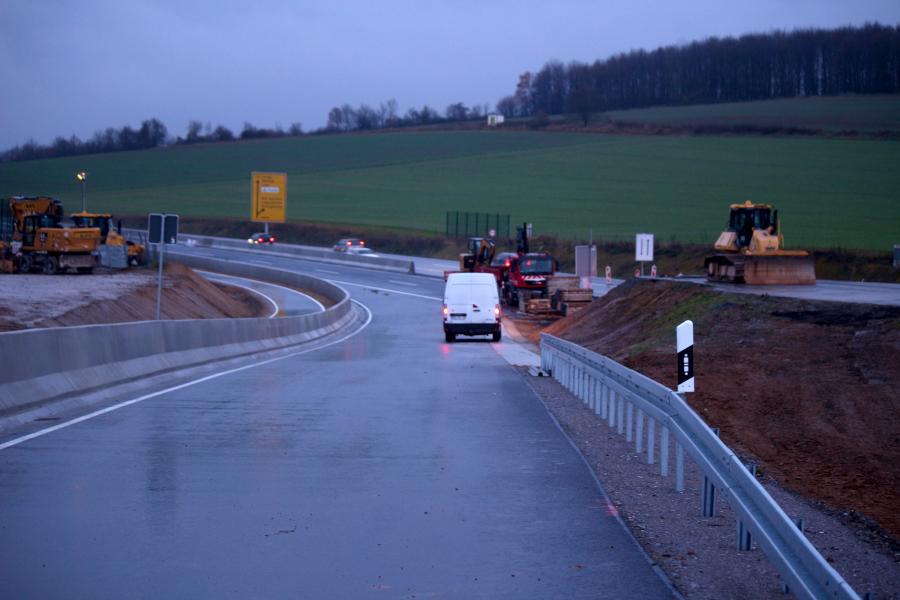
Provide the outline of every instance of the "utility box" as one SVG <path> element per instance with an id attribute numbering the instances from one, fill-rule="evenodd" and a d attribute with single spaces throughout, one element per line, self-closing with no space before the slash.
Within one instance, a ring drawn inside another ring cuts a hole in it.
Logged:
<path id="1" fill-rule="evenodd" d="M 597 276 L 597 247 L 594 245 L 580 245 L 575 247 L 575 256 L 576 274 L 579 278 L 580 283 L 582 288 L 591 288 L 591 279 Z"/>

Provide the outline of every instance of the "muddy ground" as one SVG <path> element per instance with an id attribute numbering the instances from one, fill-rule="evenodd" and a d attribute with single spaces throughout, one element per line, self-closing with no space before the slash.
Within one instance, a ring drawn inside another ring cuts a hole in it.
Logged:
<path id="1" fill-rule="evenodd" d="M 900 427 L 900 308 L 724 294 L 690 284 L 659 281 L 628 282 L 576 315 L 552 323 L 527 320 L 518 321 L 519 330 L 535 342 L 541 329 L 605 354 L 669 386 L 675 387 L 675 325 L 690 318 L 695 326 L 696 393 L 689 395 L 689 402 L 711 426 L 720 428 L 724 441 L 783 485 L 879 536 L 896 551 L 900 550 Z"/>
<path id="2" fill-rule="evenodd" d="M 157 277 L 155 270 L 146 268 L 121 271 L 96 272 L 91 275 L 0 275 L 0 331 L 34 328 L 122 322 L 155 319 L 156 309 Z M 182 319 L 268 316 L 269 309 L 260 298 L 244 289 L 212 283 L 184 266 L 173 263 L 165 269 L 161 316 L 165 319 Z"/>

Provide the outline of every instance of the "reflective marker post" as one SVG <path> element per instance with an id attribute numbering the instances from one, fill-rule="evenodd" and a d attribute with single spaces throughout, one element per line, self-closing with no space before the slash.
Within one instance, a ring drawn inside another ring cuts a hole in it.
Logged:
<path id="1" fill-rule="evenodd" d="M 692 321 L 688 320 L 677 326 L 676 330 L 677 358 L 677 390 L 679 393 L 688 392 L 694 392 L 694 369 L 693 348 L 694 344 L 693 327 Z"/>

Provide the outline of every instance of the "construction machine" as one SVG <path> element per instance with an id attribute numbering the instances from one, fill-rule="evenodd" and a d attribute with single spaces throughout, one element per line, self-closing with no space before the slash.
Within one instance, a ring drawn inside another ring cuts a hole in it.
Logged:
<path id="1" fill-rule="evenodd" d="M 14 271 L 26 273 L 39 269 L 48 274 L 54 274 L 71 268 L 81 272 L 91 272 L 96 264 L 101 231 L 95 227 L 66 228 L 61 226 L 63 207 L 58 200 L 46 197 L 12 197 L 0 204 L 0 243 L 0 268 L 9 272 Z"/>
<path id="2" fill-rule="evenodd" d="M 125 246 L 127 251 L 127 261 L 129 265 L 136 266 L 143 262 L 145 249 L 143 245 L 128 240 L 120 234 L 121 227 L 113 227 L 113 216 L 108 213 L 101 213 L 79 212 L 70 215 L 76 227 L 83 228 L 95 227 L 99 229 L 101 238 L 100 244 L 104 246 L 118 248 Z"/>
<path id="3" fill-rule="evenodd" d="M 528 236 L 528 225 L 523 223 L 523 227 L 517 227 L 517 248 L 516 256 L 511 259 L 503 276 L 502 287 L 502 299 L 508 305 L 518 305 L 520 297 L 527 301 L 533 298 L 548 298 L 548 281 L 554 274 L 556 270 L 556 261 L 548 252 L 531 252 Z"/>
<path id="4" fill-rule="evenodd" d="M 718 253 L 705 259 L 704 265 L 709 281 L 715 281 L 755 285 L 776 284 L 808 285 L 815 283 L 814 258 L 805 250 L 785 250 L 777 211 L 770 204 L 757 204 L 748 200 L 742 204 L 731 204 L 727 229 L 718 238 L 714 246 Z"/>

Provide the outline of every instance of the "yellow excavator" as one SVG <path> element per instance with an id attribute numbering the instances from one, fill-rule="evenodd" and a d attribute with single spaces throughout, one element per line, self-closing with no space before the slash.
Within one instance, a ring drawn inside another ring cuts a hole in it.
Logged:
<path id="1" fill-rule="evenodd" d="M 709 280 L 754 285 L 779 284 L 810 285 L 815 283 L 814 259 L 809 252 L 801 250 L 785 250 L 777 211 L 770 204 L 757 204 L 748 200 L 742 204 L 731 204 L 728 228 L 718 238 L 714 246 L 718 253 L 705 259 L 704 266 Z"/>
<path id="2" fill-rule="evenodd" d="M 127 246 L 128 265 L 137 266 L 143 262 L 144 254 L 144 246 L 127 240 L 112 224 L 113 216 L 108 213 L 101 213 L 79 212 L 70 215 L 76 227 L 95 227 L 101 230 L 101 244 L 110 247 L 116 247 Z"/>

